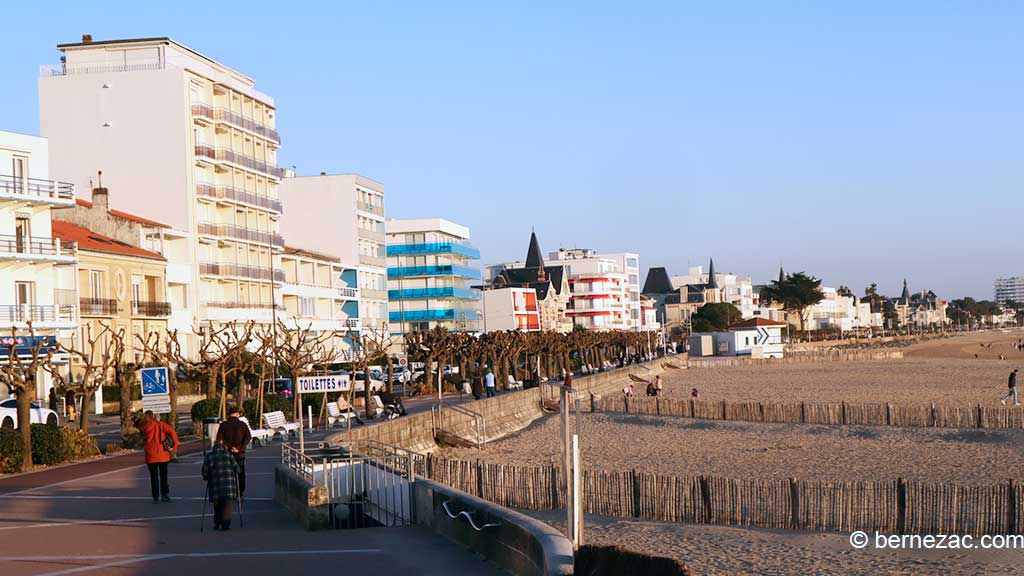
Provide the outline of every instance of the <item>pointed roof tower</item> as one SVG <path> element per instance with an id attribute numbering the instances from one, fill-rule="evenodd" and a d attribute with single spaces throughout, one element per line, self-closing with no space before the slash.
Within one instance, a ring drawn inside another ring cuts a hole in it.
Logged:
<path id="1" fill-rule="evenodd" d="M 777 283 L 781 285 L 784 282 L 785 278 L 784 272 L 782 267 L 780 264 L 780 267 L 778 279 Z"/>
<path id="2" fill-rule="evenodd" d="M 910 294 L 907 285 L 906 279 L 904 279 L 903 284 L 903 289 L 901 294 L 900 299 L 903 303 L 909 303 L 910 299 Z"/>
<path id="3" fill-rule="evenodd" d="M 526 268 L 543 268 L 544 264 L 539 244 L 535 233 L 532 229 L 526 261 Z"/>
<path id="4" fill-rule="evenodd" d="M 706 287 L 711 289 L 715 289 L 719 288 L 715 276 L 714 264 L 712 257 L 709 264 L 709 273 L 708 281 Z"/>

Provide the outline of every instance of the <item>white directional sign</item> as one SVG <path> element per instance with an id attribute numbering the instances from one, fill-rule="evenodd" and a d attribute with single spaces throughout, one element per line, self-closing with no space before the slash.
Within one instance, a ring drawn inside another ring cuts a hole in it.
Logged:
<path id="1" fill-rule="evenodd" d="M 147 396 L 143 397 L 143 411 L 151 411 L 155 414 L 171 413 L 171 407 L 169 395 L 156 395 L 154 396 Z"/>
<path id="2" fill-rule="evenodd" d="M 350 387 L 349 375 L 328 375 L 324 376 L 320 376 L 298 377 L 298 391 L 303 394 L 347 391 Z"/>
<path id="3" fill-rule="evenodd" d="M 167 368 L 163 367 L 141 368 L 142 396 L 144 397 L 154 395 L 165 395 L 169 394 Z"/>

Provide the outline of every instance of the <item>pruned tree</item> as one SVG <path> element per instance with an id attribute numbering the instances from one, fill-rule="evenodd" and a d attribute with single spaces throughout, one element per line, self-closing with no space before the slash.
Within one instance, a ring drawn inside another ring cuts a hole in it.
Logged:
<path id="1" fill-rule="evenodd" d="M 82 344 L 80 349 L 70 345 L 59 344 L 49 349 L 44 367 L 49 373 L 59 388 L 73 391 L 82 398 L 82 406 L 79 412 L 79 429 L 88 433 L 90 406 L 95 394 L 102 386 L 118 359 L 115 349 L 117 345 L 115 338 L 111 337 L 114 332 L 106 323 L 100 323 L 100 329 L 94 332 L 92 323 L 84 325 L 82 336 Z M 59 364 L 55 363 L 53 355 L 61 351 L 67 353 L 73 369 L 77 363 L 82 371 L 76 379 L 71 373 L 62 370 Z M 123 337 L 124 329 L 119 329 L 119 337 Z"/>
<path id="2" fill-rule="evenodd" d="M 353 365 L 358 367 L 362 371 L 364 384 L 363 395 L 365 410 L 368 417 L 373 417 L 375 413 L 375 407 L 371 400 L 372 393 L 371 386 L 371 379 L 369 366 L 387 359 L 389 350 L 395 342 L 395 338 L 391 333 L 387 323 L 382 323 L 380 327 L 373 327 L 367 324 L 358 331 L 350 329 L 346 332 L 346 337 L 352 344 L 351 356 Z M 356 388 L 353 382 L 352 391 Z"/>
<path id="3" fill-rule="evenodd" d="M 221 416 L 226 418 L 227 377 L 229 373 L 239 370 L 238 355 L 243 353 L 251 342 L 255 323 L 250 321 L 240 325 L 233 322 L 217 326 L 211 323 L 208 327 L 195 330 L 201 339 L 197 356 L 198 360 L 189 363 L 191 368 L 206 375 L 207 381 L 206 395 L 208 399 L 219 397 Z M 217 389 L 218 379 L 220 383 L 220 393 L 218 397 Z"/>
<path id="4" fill-rule="evenodd" d="M 23 470 L 32 467 L 31 413 L 31 402 L 35 399 L 37 378 L 49 358 L 48 350 L 52 345 L 49 340 L 52 336 L 37 336 L 30 320 L 21 336 L 17 328 L 12 327 L 10 339 L 2 343 L 8 350 L 6 361 L 0 365 L 0 378 L 7 388 L 9 395 L 16 396 L 17 425 L 22 439 L 23 453 Z M 19 351 L 19 343 L 23 345 Z"/>
<path id="5" fill-rule="evenodd" d="M 298 391 L 298 378 L 307 375 L 317 366 L 323 366 L 334 362 L 338 355 L 337 351 L 334 346 L 334 332 L 328 331 L 312 331 L 309 324 L 304 328 L 298 324 L 293 328 L 286 325 L 284 321 L 279 319 L 278 323 L 276 348 L 275 352 L 277 361 L 286 367 L 290 373 L 296 392 Z M 294 399 L 295 413 L 299 414 L 303 407 L 299 403 L 299 394 L 296 393 Z"/>
<path id="6" fill-rule="evenodd" d="M 168 416 L 170 425 L 177 427 L 177 401 L 178 397 L 177 374 L 178 366 L 188 361 L 182 356 L 178 330 L 152 331 L 144 337 L 136 333 L 136 349 L 140 351 L 148 362 L 157 366 L 163 367 L 167 370 L 169 395 L 171 411 Z M 122 430 L 124 433 L 124 415 L 122 415 Z M 130 423 L 130 412 L 128 418 Z"/>

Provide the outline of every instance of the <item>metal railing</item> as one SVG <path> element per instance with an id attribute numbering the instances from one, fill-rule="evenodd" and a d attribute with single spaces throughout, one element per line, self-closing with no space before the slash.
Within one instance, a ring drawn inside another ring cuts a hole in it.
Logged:
<path id="1" fill-rule="evenodd" d="M 214 119 L 214 110 L 212 106 L 200 103 L 200 104 L 192 104 L 192 112 L 193 116 L 205 119 L 212 122 Z"/>
<path id="2" fill-rule="evenodd" d="M 280 137 L 278 132 L 274 129 L 264 125 L 224 107 L 218 107 L 214 109 L 214 120 L 218 122 L 229 124 L 250 132 L 257 134 L 280 144 Z"/>
<path id="3" fill-rule="evenodd" d="M 0 194 L 14 195 L 49 199 L 66 200 L 75 200 L 74 185 L 70 183 L 31 178 L 25 178 L 8 175 L 0 175 Z"/>
<path id="4" fill-rule="evenodd" d="M 263 173 L 275 178 L 281 178 L 284 172 L 283 169 L 265 161 L 224 147 L 216 147 L 203 144 L 195 146 L 195 155 L 220 162 L 229 162 L 251 170 Z"/>
<path id="5" fill-rule="evenodd" d="M 228 186 L 216 186 L 204 183 L 199 183 L 196 187 L 198 195 L 215 199 L 223 199 L 239 203 L 243 203 L 278 212 L 282 211 L 282 204 L 280 200 L 260 195 L 240 189 Z"/>
<path id="6" fill-rule="evenodd" d="M 450 422 L 452 420 L 451 415 L 446 419 L 445 412 L 448 411 L 459 414 L 472 420 L 475 438 L 473 441 L 478 448 L 483 448 L 486 444 L 487 438 L 485 417 L 481 414 L 459 405 L 446 405 L 436 404 L 431 407 L 432 423 L 432 428 L 435 434 L 438 430 L 445 431 L 457 436 L 450 428 L 446 428 L 446 420 Z"/>
<path id="7" fill-rule="evenodd" d="M 314 470 L 315 466 L 313 458 L 305 455 L 299 449 L 287 444 L 281 444 L 281 463 L 288 468 L 312 484 L 314 481 Z"/>
<path id="8" fill-rule="evenodd" d="M 75 313 L 75 306 L 70 306 L 16 304 L 12 305 L 0 305 L 0 321 L 22 323 L 30 321 L 39 322 L 74 321 Z"/>
<path id="9" fill-rule="evenodd" d="M 246 308 L 249 309 L 264 309 L 269 310 L 276 307 L 279 310 L 283 310 L 283 306 L 269 303 L 257 302 L 220 301 L 203 301 L 202 306 L 217 308 L 240 309 Z"/>
<path id="10" fill-rule="evenodd" d="M 340 287 L 336 289 L 342 298 L 348 298 L 359 299 L 359 288 L 344 287 Z"/>
<path id="11" fill-rule="evenodd" d="M 166 316 L 170 316 L 171 312 L 171 306 L 169 302 L 161 301 L 132 301 L 132 316 L 150 316 L 155 317 Z"/>
<path id="12" fill-rule="evenodd" d="M 82 315 L 105 315 L 109 316 L 116 315 L 118 311 L 118 303 L 116 299 L 96 298 L 81 298 L 79 302 Z"/>
<path id="13" fill-rule="evenodd" d="M 350 328 L 360 328 L 361 323 L 359 318 L 345 318 L 344 323 L 345 327 Z"/>
<path id="14" fill-rule="evenodd" d="M 74 257 L 76 253 L 76 242 L 62 243 L 58 238 L 35 237 L 12 235 L 0 235 L 0 254 L 13 254 L 59 256 L 67 256 Z"/>
<path id="15" fill-rule="evenodd" d="M 276 270 L 269 268 L 239 264 L 218 262 L 214 263 L 204 262 L 200 264 L 200 274 L 239 277 L 258 280 L 272 281 L 284 281 L 284 272 L 280 270 Z"/>
<path id="16" fill-rule="evenodd" d="M 67 67 L 66 64 L 48 65 L 40 65 L 40 75 L 45 76 L 58 76 L 101 73 L 121 72 L 151 70 L 157 70 L 166 68 L 165 63 L 161 62 L 151 63 L 125 65 L 90 66 L 72 67 Z"/>
<path id="17" fill-rule="evenodd" d="M 265 245 L 272 243 L 274 246 L 283 247 L 284 243 L 283 237 L 278 234 L 248 228 L 232 224 L 223 224 L 207 222 L 200 222 L 198 225 L 198 233 L 207 235 L 227 237 L 245 241 L 253 242 Z"/>
<path id="18" fill-rule="evenodd" d="M 376 215 L 380 216 L 384 216 L 384 210 L 383 206 L 376 205 L 361 201 L 357 201 L 357 209 Z"/>

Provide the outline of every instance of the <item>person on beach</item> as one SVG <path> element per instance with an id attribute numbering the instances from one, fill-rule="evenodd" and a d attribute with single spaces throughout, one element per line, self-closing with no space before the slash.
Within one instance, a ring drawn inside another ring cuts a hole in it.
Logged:
<path id="1" fill-rule="evenodd" d="M 496 388 L 495 377 L 493 371 L 488 367 L 485 377 L 485 386 L 486 394 L 487 398 L 491 398 L 495 396 L 496 392 L 495 393 Z"/>
<path id="2" fill-rule="evenodd" d="M 207 483 L 207 498 L 214 506 L 214 530 L 225 531 L 230 530 L 231 519 L 233 504 L 240 496 L 237 475 L 239 471 L 237 462 L 221 439 L 205 457 L 201 471 L 202 477 Z"/>
<path id="3" fill-rule="evenodd" d="M 229 419 L 221 424 L 218 430 L 216 441 L 224 445 L 237 462 L 238 476 L 238 486 L 239 496 L 244 495 L 246 487 L 245 462 L 246 450 L 252 439 L 249 427 L 240 420 L 240 409 L 236 406 L 231 406 L 228 411 Z"/>
<path id="4" fill-rule="evenodd" d="M 698 389 L 696 388 L 692 388 L 691 393 L 691 397 L 695 399 L 699 398 L 700 394 Z"/>
<path id="5" fill-rule="evenodd" d="M 663 396 L 663 385 L 661 376 L 657 375 L 655 379 L 656 396 Z"/>
<path id="6" fill-rule="evenodd" d="M 168 476 L 168 464 L 171 459 L 171 452 L 177 448 L 179 444 L 178 436 L 172 427 L 156 418 L 152 411 L 146 411 L 139 429 L 144 441 L 144 447 L 145 461 L 150 475 L 151 493 L 154 503 L 162 502 L 170 502 Z"/>
<path id="7" fill-rule="evenodd" d="M 628 383 L 624 386 L 623 391 L 625 397 L 633 397 L 633 385 L 630 381 L 630 383 Z"/>
<path id="8" fill-rule="evenodd" d="M 1005 405 L 1008 399 L 1012 398 L 1014 402 L 1014 406 L 1020 406 L 1018 399 L 1016 388 L 1017 374 L 1019 373 L 1019 369 L 1014 369 L 1010 374 L 1008 380 L 1008 392 L 1001 400 L 1001 404 Z"/>
<path id="9" fill-rule="evenodd" d="M 649 382 L 646 388 L 646 395 L 649 397 L 653 397 L 657 396 L 657 390 L 656 386 L 654 382 Z"/>

